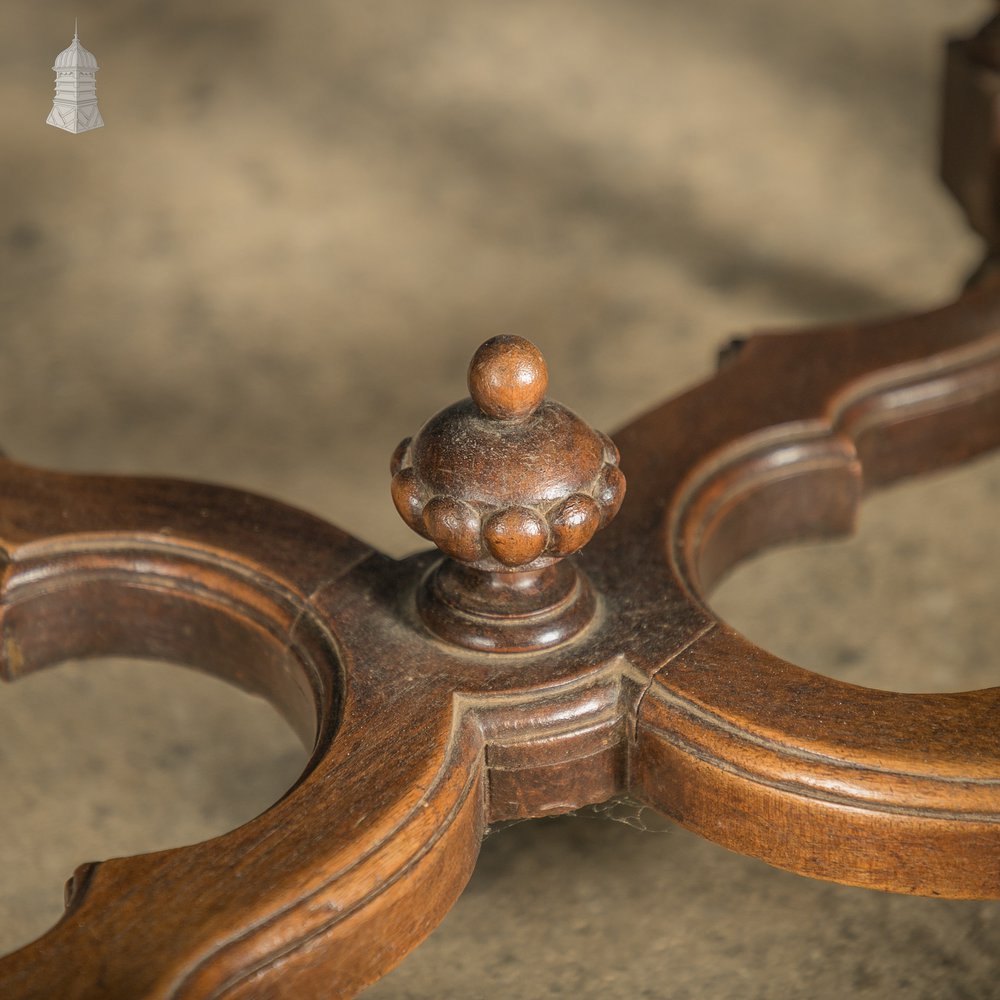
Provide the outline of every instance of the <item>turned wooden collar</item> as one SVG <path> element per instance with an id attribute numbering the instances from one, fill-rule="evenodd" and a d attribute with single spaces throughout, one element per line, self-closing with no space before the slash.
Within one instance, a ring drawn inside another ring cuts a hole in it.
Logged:
<path id="1" fill-rule="evenodd" d="M 188 663 L 271 700 L 313 749 L 303 776 L 279 802 L 240 829 L 197 845 L 81 866 L 68 884 L 66 916 L 46 935 L 0 962 L 0 995 L 11 1000 L 350 997 L 397 963 L 435 927 L 467 882 L 486 828 L 503 821 L 559 814 L 625 794 L 722 845 L 801 874 L 872 888 L 953 898 L 1000 897 L 1000 688 L 950 694 L 907 694 L 852 686 L 788 663 L 749 642 L 714 613 L 707 598 L 713 584 L 738 562 L 772 545 L 848 533 L 866 493 L 903 478 L 966 460 L 1000 444 L 1000 280 L 990 264 L 973 290 L 942 310 L 886 321 L 756 335 L 731 344 L 716 375 L 616 432 L 614 445 L 545 395 L 547 372 L 538 350 L 519 338 L 495 338 L 475 353 L 469 376 L 470 398 L 445 409 L 396 450 L 392 494 L 406 522 L 441 548 L 397 562 L 338 528 L 273 500 L 218 486 L 148 478 L 71 475 L 0 460 L 3 678 L 11 680 L 71 657 L 122 655 Z M 998 257 L 980 181 L 994 135 L 997 75 L 972 44 L 958 42 L 951 50 L 946 176 Z M 969 92 L 987 109 L 971 122 Z"/>

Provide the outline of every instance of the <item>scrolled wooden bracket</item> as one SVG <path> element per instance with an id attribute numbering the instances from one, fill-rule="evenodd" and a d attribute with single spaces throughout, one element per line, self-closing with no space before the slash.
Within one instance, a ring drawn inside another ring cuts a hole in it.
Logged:
<path id="1" fill-rule="evenodd" d="M 72 656 L 123 654 L 186 662 L 269 698 L 313 747 L 304 775 L 277 804 L 235 832 L 189 847 L 82 866 L 73 881 L 64 918 L 42 938 L 0 961 L 0 996 L 10 1000 L 327 998 L 352 996 L 396 964 L 436 926 L 469 878 L 484 831 L 495 822 L 563 813 L 625 793 L 711 840 L 792 871 L 860 886 L 948 897 L 1000 898 L 1000 689 L 919 696 L 857 687 L 802 669 L 750 643 L 715 614 L 707 598 L 713 583 L 739 561 L 771 545 L 849 532 L 863 496 L 882 485 L 1000 447 L 1000 280 L 987 274 L 975 289 L 942 310 L 886 321 L 745 338 L 714 376 L 615 434 L 630 492 L 618 516 L 581 549 L 597 510 L 618 506 L 617 451 L 558 410 L 553 420 L 574 443 L 569 470 L 550 459 L 551 435 L 539 434 L 511 465 L 494 460 L 544 412 L 544 366 L 526 341 L 495 342 L 473 365 L 470 401 L 444 412 L 468 422 L 441 432 L 433 420 L 394 460 L 396 502 L 411 525 L 441 543 L 452 563 L 431 552 L 396 562 L 311 516 L 243 491 L 163 480 L 67 475 L 0 460 L 0 670 L 7 681 Z M 571 601 L 581 579 L 600 611 L 550 644 L 514 630 Z M 497 514 L 517 507 L 547 518 L 542 546 L 527 518 Z M 451 634 L 433 614 L 450 606 L 466 631 Z M 497 635 L 478 645 L 467 638 L 492 614 Z M 464 434 L 496 437 L 492 449 L 463 447 Z"/>
<path id="2" fill-rule="evenodd" d="M 604 613 L 572 641 L 526 654 L 489 655 L 437 640 L 406 607 L 439 560 L 431 553 L 396 563 L 306 514 L 241 492 L 178 482 L 55 474 L 6 461 L 0 464 L 0 535 L 6 555 L 2 615 L 4 674 L 9 680 L 70 656 L 122 653 L 185 661 L 266 696 L 280 708 L 315 749 L 307 770 L 287 796 L 250 824 L 201 845 L 87 866 L 75 881 L 65 918 L 44 937 L 0 962 L 0 993 L 6 997 L 349 997 L 400 960 L 443 917 L 472 870 L 480 839 L 490 823 L 560 813 L 626 793 L 715 841 L 803 874 L 892 891 L 956 897 L 1000 897 L 1000 689 L 949 695 L 911 695 L 853 687 L 786 663 L 748 642 L 714 615 L 705 594 L 734 563 L 771 544 L 849 531 L 862 496 L 881 484 L 967 458 L 1000 444 L 1000 282 L 989 281 L 945 310 L 884 323 L 752 336 L 715 377 L 616 433 L 631 489 L 618 518 L 576 555 Z"/>

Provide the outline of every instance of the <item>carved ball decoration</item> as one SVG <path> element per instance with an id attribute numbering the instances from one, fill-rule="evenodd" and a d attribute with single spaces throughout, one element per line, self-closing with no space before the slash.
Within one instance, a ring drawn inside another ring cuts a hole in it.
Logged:
<path id="1" fill-rule="evenodd" d="M 616 515 L 625 493 L 625 479 L 618 467 L 619 455 L 614 443 L 560 404 L 543 399 L 548 379 L 545 362 L 537 348 L 521 337 L 505 336 L 489 340 L 476 351 L 468 372 L 471 397 L 450 406 L 429 420 L 414 438 L 402 441 L 392 456 L 392 497 L 401 516 L 412 529 L 435 543 L 447 556 L 477 568 L 496 571 L 539 569 L 581 548 Z"/>
<path id="2" fill-rule="evenodd" d="M 475 562 L 483 556 L 483 534 L 479 510 L 460 500 L 451 497 L 435 496 L 424 506 L 423 519 L 426 533 L 445 554 L 463 562 Z"/>
<path id="3" fill-rule="evenodd" d="M 571 553 L 583 547 L 591 539 L 603 520 L 602 509 L 593 497 L 584 493 L 576 493 L 569 496 L 550 511 L 549 520 L 553 549 L 561 554 Z"/>
<path id="4" fill-rule="evenodd" d="M 547 547 L 549 534 L 545 518 L 533 509 L 522 506 L 513 506 L 495 511 L 485 521 L 483 528 L 484 538 L 491 554 L 500 562 L 509 567 L 525 566 L 541 556 Z"/>
<path id="5" fill-rule="evenodd" d="M 502 335 L 490 339 L 477 350 L 470 364 L 468 375 L 468 385 L 471 397 L 482 412 L 488 416 L 503 420 L 520 420 L 532 413 L 543 401 L 548 383 L 548 373 L 546 364 L 538 348 L 523 338 L 509 335 Z"/>

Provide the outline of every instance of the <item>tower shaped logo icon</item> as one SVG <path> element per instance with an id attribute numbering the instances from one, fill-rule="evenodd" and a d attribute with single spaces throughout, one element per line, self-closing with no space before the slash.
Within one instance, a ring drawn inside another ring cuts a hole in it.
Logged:
<path id="1" fill-rule="evenodd" d="M 70 132 L 78 133 L 102 127 L 104 122 L 97 104 L 96 85 L 96 73 L 99 68 L 95 56 L 81 45 L 76 28 L 71 45 L 57 56 L 53 68 L 56 75 L 54 102 L 46 123 Z"/>

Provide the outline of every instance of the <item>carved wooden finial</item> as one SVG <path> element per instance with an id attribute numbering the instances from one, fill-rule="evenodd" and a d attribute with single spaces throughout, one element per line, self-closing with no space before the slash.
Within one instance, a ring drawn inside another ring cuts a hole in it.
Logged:
<path id="1" fill-rule="evenodd" d="M 538 348 L 520 337 L 504 336 L 489 340 L 476 352 L 469 369 L 470 398 L 450 406 L 431 419 L 414 438 L 402 441 L 393 458 L 393 499 L 405 522 L 453 558 L 489 571 L 539 569 L 580 548 L 617 513 L 626 487 L 613 443 L 558 403 L 544 400 L 548 372 Z"/>
<path id="2" fill-rule="evenodd" d="M 471 396 L 481 411 L 488 416 L 503 420 L 518 420 L 530 416 L 543 401 L 548 383 L 547 367 L 539 349 L 524 338 L 510 335 L 501 335 L 486 341 L 475 353 L 469 367 L 468 384 Z"/>
<path id="3" fill-rule="evenodd" d="M 450 558 L 472 570 L 498 575 L 486 589 L 495 603 L 499 589 L 520 589 L 517 614 L 524 615 L 525 574 L 541 572 L 580 548 L 618 512 L 626 489 L 614 444 L 562 405 L 544 398 L 549 376 L 540 351 L 527 340 L 513 336 L 498 336 L 484 343 L 474 355 L 467 375 L 471 397 L 452 405 L 428 421 L 416 436 L 399 444 L 392 461 L 392 495 L 399 513 L 410 527 L 436 544 Z M 556 579 L 561 592 L 576 578 L 574 571 L 564 570 L 537 581 L 535 603 L 547 611 Z M 460 588 L 455 566 L 441 570 L 453 585 L 447 600 L 462 603 L 461 588 L 485 593 L 484 582 L 466 575 Z"/>

